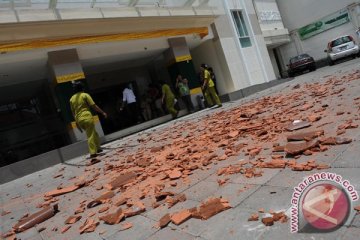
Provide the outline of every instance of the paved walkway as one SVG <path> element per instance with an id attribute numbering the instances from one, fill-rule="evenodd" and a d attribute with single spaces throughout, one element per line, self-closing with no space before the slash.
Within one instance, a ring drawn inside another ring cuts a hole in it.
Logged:
<path id="1" fill-rule="evenodd" d="M 276 115 L 287 120 L 300 117 L 305 119 L 311 114 L 316 114 L 319 106 L 328 105 L 325 112 L 320 112 L 322 119 L 314 123 L 311 129 L 324 129 L 325 136 L 336 135 L 337 127 L 351 119 L 355 125 L 360 123 L 358 100 L 353 100 L 360 97 L 360 79 L 348 80 L 355 75 L 359 64 L 358 59 L 329 68 L 325 68 L 297 77 L 291 82 L 275 87 L 241 100 L 225 104 L 223 108 L 203 111 L 129 137 L 107 144 L 107 154 L 100 163 L 88 167 L 84 165 L 89 161 L 83 157 L 74 159 L 66 164 L 61 164 L 2 185 L 0 198 L 1 226 L 0 232 L 3 234 L 9 231 L 24 214 L 39 211 L 38 205 L 44 202 L 43 194 L 60 186 L 66 187 L 73 179 L 86 178 L 95 173 L 100 175 L 93 185 L 57 197 L 60 211 L 53 217 L 31 229 L 16 235 L 20 239 L 38 240 L 43 239 L 109 239 L 197 239 L 201 240 L 224 239 L 358 239 L 360 232 L 360 217 L 353 212 L 348 222 L 335 232 L 322 234 L 299 233 L 290 234 L 290 220 L 286 223 L 276 222 L 273 226 L 267 227 L 259 221 L 248 222 L 248 218 L 262 207 L 266 212 L 275 211 L 285 211 L 290 217 L 291 198 L 294 188 L 305 177 L 321 170 L 305 171 L 293 171 L 289 168 L 279 169 L 261 168 L 262 176 L 247 178 L 241 173 L 219 176 L 217 170 L 236 164 L 243 160 L 251 160 L 251 154 L 243 151 L 222 161 L 215 161 L 191 172 L 188 177 L 178 180 L 176 186 L 170 186 L 167 181 L 164 191 L 186 194 L 186 202 L 181 202 L 169 209 L 166 204 L 154 208 L 144 200 L 147 209 L 144 213 L 124 220 L 133 224 L 132 228 L 121 231 L 122 223 L 115 225 L 107 225 L 101 222 L 94 232 L 79 235 L 79 228 L 93 213 L 96 219 L 103 204 L 80 214 L 83 218 L 62 235 L 65 219 L 74 213 L 84 201 L 87 202 L 97 197 L 103 191 L 101 186 L 109 182 L 111 168 L 125 166 L 130 161 L 136 161 L 145 148 L 152 148 L 168 144 L 176 144 L 176 136 L 180 137 L 179 126 L 187 134 L 209 127 L 202 124 L 209 123 L 214 116 L 230 118 L 237 111 L 239 106 L 250 104 L 269 96 L 277 99 L 302 90 L 309 84 L 320 83 L 305 89 L 319 90 L 330 79 L 335 79 L 335 85 L 327 86 L 337 93 L 325 98 L 313 97 L 310 92 L 304 91 L 298 100 L 290 103 L 290 107 L 296 109 L 293 116 L 284 115 L 276 105 L 263 110 L 262 117 Z M 326 171 L 340 174 L 354 185 L 356 190 L 360 191 L 360 176 L 359 172 L 360 162 L 360 132 L 358 127 L 347 131 L 341 136 L 353 139 L 351 144 L 331 146 L 326 152 L 313 152 L 311 156 L 301 156 L 297 161 L 301 163 L 313 158 L 318 163 L 328 164 L 332 167 Z M 209 197 L 221 197 L 228 200 L 232 208 L 222 212 L 205 221 L 192 218 L 178 226 L 171 223 L 162 230 L 154 227 L 163 215 L 198 206 Z M 241 136 L 238 142 L 246 143 L 248 148 L 261 145 L 262 151 L 254 157 L 258 160 L 271 158 L 273 142 L 286 143 L 286 134 L 280 131 L 270 135 L 268 140 L 262 140 L 260 145 L 256 137 L 250 134 Z M 199 144 L 206 145 L 199 134 Z M 224 184 L 220 186 L 219 180 L 224 180 Z M 121 196 L 122 192 L 118 191 L 116 196 Z M 283 98 L 279 103 L 288 101 Z M 112 205 L 109 212 L 114 209 Z"/>

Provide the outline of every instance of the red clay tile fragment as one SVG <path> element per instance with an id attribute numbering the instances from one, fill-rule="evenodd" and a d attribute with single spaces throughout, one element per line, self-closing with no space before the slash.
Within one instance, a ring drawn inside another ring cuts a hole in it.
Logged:
<path id="1" fill-rule="evenodd" d="M 86 162 L 86 166 L 89 166 L 94 165 L 100 162 L 101 162 L 101 160 L 97 158 L 94 158 L 90 159 L 90 160 L 87 164 Z"/>
<path id="2" fill-rule="evenodd" d="M 109 206 L 105 206 L 101 208 L 98 210 L 98 213 L 102 213 L 108 211 L 110 207 Z"/>
<path id="3" fill-rule="evenodd" d="M 124 231 L 129 229 L 133 227 L 133 224 L 131 222 L 127 222 L 125 223 L 124 223 L 120 225 L 120 229 L 118 230 L 123 231 Z"/>
<path id="4" fill-rule="evenodd" d="M 299 143 L 288 143 L 285 147 L 285 152 L 291 155 L 297 155 L 302 153 L 305 151 L 315 147 L 318 146 L 319 142 L 315 140 L 312 140 L 314 141 Z"/>
<path id="5" fill-rule="evenodd" d="M 79 220 L 83 217 L 78 215 L 76 216 L 72 216 L 68 217 L 65 221 L 65 224 L 73 224 L 79 221 Z"/>
<path id="6" fill-rule="evenodd" d="M 274 146 L 273 148 L 273 152 L 284 152 L 284 146 Z"/>
<path id="7" fill-rule="evenodd" d="M 206 220 L 219 213 L 230 208 L 231 208 L 227 200 L 218 198 L 213 198 L 201 204 L 198 210 L 198 213 L 201 219 Z"/>
<path id="8" fill-rule="evenodd" d="M 265 168 L 285 168 L 287 162 L 286 160 L 278 159 L 272 159 L 271 161 L 267 162 L 263 162 L 259 164 L 260 167 Z"/>
<path id="9" fill-rule="evenodd" d="M 321 118 L 321 116 L 315 115 L 310 115 L 309 117 L 308 115 L 308 120 L 311 122 L 315 122 L 320 120 Z"/>
<path id="10" fill-rule="evenodd" d="M 171 215 L 171 220 L 175 225 L 179 225 L 191 218 L 192 214 L 191 213 L 188 209 L 184 209 L 186 210 L 183 210 L 179 212 L 175 213 Z"/>
<path id="11" fill-rule="evenodd" d="M 174 193 L 170 192 L 159 192 L 155 194 L 155 197 L 156 201 L 160 201 L 164 200 L 167 196 L 174 196 Z"/>
<path id="12" fill-rule="evenodd" d="M 258 221 L 259 219 L 259 215 L 257 214 L 252 214 L 248 219 L 248 221 Z"/>
<path id="13" fill-rule="evenodd" d="M 109 191 L 104 193 L 103 194 L 94 200 L 90 202 L 87 204 L 87 208 L 92 208 L 101 204 L 107 201 L 116 195 L 115 194 L 113 191 Z"/>
<path id="14" fill-rule="evenodd" d="M 316 131 L 306 132 L 298 133 L 287 136 L 287 140 L 290 141 L 304 141 L 302 140 L 308 141 L 318 137 L 324 134 L 324 132 L 323 130 L 320 130 Z"/>
<path id="15" fill-rule="evenodd" d="M 137 176 L 137 174 L 133 172 L 129 172 L 122 175 L 121 175 L 109 183 L 104 186 L 106 189 L 111 190 L 122 187 L 127 184 L 135 180 Z"/>
<path id="16" fill-rule="evenodd" d="M 157 227 L 159 228 L 163 228 L 167 226 L 171 221 L 170 214 L 167 214 L 165 215 L 160 219 L 158 224 Z"/>
<path id="17" fill-rule="evenodd" d="M 303 121 L 299 120 L 301 121 L 295 121 L 287 126 L 286 128 L 288 131 L 292 131 L 301 129 L 306 128 L 311 126 L 311 123 L 307 121 Z"/>
<path id="18" fill-rule="evenodd" d="M 62 233 L 60 234 L 63 234 L 71 228 L 71 226 L 69 225 L 64 227 L 63 227 L 60 232 Z"/>
<path id="19" fill-rule="evenodd" d="M 275 222 L 278 222 L 279 221 L 283 223 L 287 222 L 288 218 L 284 212 L 280 212 L 278 213 L 272 213 L 273 216 L 272 217 Z"/>
<path id="20" fill-rule="evenodd" d="M 124 213 L 125 217 L 129 217 L 137 215 L 146 211 L 146 209 L 143 203 L 142 202 L 138 202 L 136 203 L 132 206 L 129 208 L 125 210 L 124 209 Z"/>
<path id="21" fill-rule="evenodd" d="M 3 210 L 1 212 L 1 216 L 4 216 L 9 214 L 12 212 Z"/>
<path id="22" fill-rule="evenodd" d="M 326 164 L 318 164 L 316 168 L 319 170 L 328 169 L 330 168 L 330 166 Z"/>
<path id="23" fill-rule="evenodd" d="M 94 219 L 89 218 L 91 219 L 86 219 L 86 220 L 83 225 L 81 225 L 79 229 L 80 233 L 80 234 L 93 232 L 99 224 L 99 222 L 94 220 Z"/>
<path id="24" fill-rule="evenodd" d="M 274 224 L 274 220 L 273 217 L 265 217 L 267 218 L 262 218 L 262 223 L 266 226 L 271 226 Z"/>
<path id="25" fill-rule="evenodd" d="M 168 208 L 170 208 L 177 204 L 177 203 L 186 201 L 186 198 L 185 194 L 179 194 L 173 197 L 167 197 L 165 201 L 167 204 L 168 202 Z"/>
<path id="26" fill-rule="evenodd" d="M 45 208 L 40 211 L 29 216 L 23 219 L 14 226 L 13 228 L 15 231 L 16 232 L 21 232 L 33 227 L 34 226 L 54 216 L 58 211 L 58 206 L 56 203 L 55 205 Z"/>
<path id="27" fill-rule="evenodd" d="M 121 220 L 125 218 L 125 216 L 121 208 L 120 208 L 114 213 L 113 213 L 99 217 L 99 219 L 103 221 L 107 224 L 112 225 L 117 224 L 121 222 Z"/>
<path id="28" fill-rule="evenodd" d="M 169 171 L 168 175 L 171 180 L 174 180 L 180 178 L 182 176 L 182 172 L 178 170 L 174 170 L 170 172 Z"/>
<path id="29" fill-rule="evenodd" d="M 72 186 L 70 186 L 60 189 L 53 190 L 49 192 L 45 193 L 44 197 L 45 196 L 47 198 L 51 197 L 55 197 L 61 195 L 72 192 L 82 187 L 74 185 Z"/>

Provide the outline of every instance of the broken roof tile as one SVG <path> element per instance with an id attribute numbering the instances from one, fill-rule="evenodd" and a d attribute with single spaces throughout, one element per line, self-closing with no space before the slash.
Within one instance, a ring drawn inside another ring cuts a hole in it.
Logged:
<path id="1" fill-rule="evenodd" d="M 106 189 L 111 190 L 122 187 L 127 184 L 135 180 L 137 176 L 137 174 L 133 172 L 130 172 L 123 174 L 114 179 L 114 180 L 110 182 L 104 186 Z"/>
<path id="2" fill-rule="evenodd" d="M 125 217 L 125 214 L 124 214 L 122 209 L 120 208 L 114 213 L 109 214 L 102 216 L 100 216 L 99 219 L 103 221 L 107 224 L 112 225 L 120 223 Z"/>
<path id="3" fill-rule="evenodd" d="M 198 209 L 198 213 L 201 218 L 201 219 L 206 220 L 219 213 L 230 208 L 231 208 L 227 200 L 218 198 L 214 198 L 207 200 L 208 201 L 202 203 Z"/>
<path id="4" fill-rule="evenodd" d="M 58 206 L 56 203 L 55 205 L 47 207 L 38 212 L 35 213 L 31 215 L 21 219 L 13 228 L 15 231 L 16 232 L 22 232 L 54 216 L 58 211 Z"/>
<path id="5" fill-rule="evenodd" d="M 191 213 L 188 209 L 184 209 L 186 210 L 183 210 L 179 212 L 172 214 L 170 218 L 171 218 L 171 220 L 175 225 L 179 225 L 191 218 L 192 214 Z"/>

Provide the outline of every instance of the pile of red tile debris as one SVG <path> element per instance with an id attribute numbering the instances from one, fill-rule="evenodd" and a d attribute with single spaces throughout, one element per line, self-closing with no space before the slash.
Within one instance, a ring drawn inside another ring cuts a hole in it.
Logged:
<path id="1" fill-rule="evenodd" d="M 44 202 L 39 205 L 41 211 L 19 221 L 14 227 L 14 232 L 21 232 L 49 218 L 59 210 L 54 203 L 64 201 L 63 195 L 82 189 L 98 192 L 92 200 L 85 197 L 73 214 L 64 220 L 64 226 L 60 232 L 64 233 L 81 219 L 85 220 L 79 227 L 79 234 L 94 231 L 101 222 L 108 224 L 118 224 L 126 219 L 162 205 L 172 207 L 180 202 L 186 201 L 186 196 L 176 189 L 191 182 L 191 175 L 196 171 L 206 171 L 211 165 L 225 160 L 229 161 L 229 166 L 219 169 L 217 175 L 242 174 L 245 178 L 261 177 L 266 168 L 290 168 L 295 171 L 309 171 L 315 169 L 327 169 L 329 165 L 316 162 L 315 155 L 326 151 L 334 145 L 351 143 L 351 139 L 339 136 L 345 134 L 347 129 L 357 128 L 357 119 L 350 114 L 336 113 L 332 112 L 329 98 L 341 98 L 346 90 L 342 85 L 360 79 L 359 71 L 340 78 L 331 77 L 323 83 L 306 84 L 295 86 L 290 94 L 266 97 L 252 101 L 242 106 L 208 115 L 199 120 L 183 121 L 165 129 L 143 135 L 138 141 L 138 146 L 130 149 L 121 147 L 92 162 L 85 167 L 84 174 L 64 181 L 67 187 L 60 187 L 44 194 Z M 206 201 L 197 208 L 187 209 L 171 214 L 167 214 L 160 220 L 158 227 L 162 228 L 169 223 L 180 224 L 190 218 L 207 219 L 216 214 L 229 208 L 229 204 L 225 199 L 213 198 Z M 261 218 L 266 227 L 277 221 L 283 222 L 287 219 L 285 213 L 271 213 L 272 217 Z M 332 124 L 336 132 L 325 132 L 321 127 Z M 315 159 L 300 162 L 302 156 L 310 155 Z M 353 100 L 356 106 L 360 107 L 360 97 Z M 123 225 L 124 230 L 132 227 L 131 222 Z M 102 207 L 97 213 L 90 210 L 98 206 Z M 259 215 L 252 215 L 249 220 L 258 220 Z M 224 185 L 227 180 L 219 180 L 219 185 Z M 63 177 L 60 173 L 53 178 Z M 243 161 L 236 160 L 242 155 Z"/>
<path id="2" fill-rule="evenodd" d="M 262 217 L 261 222 L 266 226 L 270 226 L 274 225 L 274 222 L 286 223 L 288 220 L 288 219 L 287 215 L 283 212 L 277 212 L 277 213 L 271 210 L 266 215 L 264 209 L 259 209 L 259 211 L 258 212 L 263 214 L 264 215 L 266 216 Z M 258 213 L 254 213 L 256 214 L 252 214 L 249 218 L 248 221 L 258 221 L 259 219 L 259 215 Z"/>

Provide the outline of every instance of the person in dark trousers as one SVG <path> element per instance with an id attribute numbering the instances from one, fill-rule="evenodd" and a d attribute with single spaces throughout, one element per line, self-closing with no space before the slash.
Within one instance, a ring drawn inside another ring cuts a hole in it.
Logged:
<path id="1" fill-rule="evenodd" d="M 182 78 L 181 74 L 180 76 L 179 74 L 176 80 L 176 87 L 179 91 L 180 95 L 186 106 L 188 111 L 191 113 L 195 112 L 194 111 L 194 107 L 191 99 L 190 90 L 188 85 L 188 81 L 186 78 Z"/>
<path id="2" fill-rule="evenodd" d="M 202 64 L 200 68 L 200 73 L 201 71 L 203 82 L 202 87 L 203 93 L 204 91 L 205 98 L 207 102 L 209 107 L 213 107 L 215 103 L 218 107 L 222 107 L 222 104 L 215 90 L 214 83 L 211 78 L 210 72 L 207 70 L 206 65 L 207 64 Z"/>
<path id="3" fill-rule="evenodd" d="M 95 126 L 94 120 L 90 108 L 101 114 L 107 119 L 107 114 L 103 110 L 97 106 L 90 95 L 84 92 L 84 85 L 80 82 L 74 82 L 73 85 L 74 94 L 70 100 L 70 104 L 71 110 L 77 126 L 80 131 L 84 130 L 87 136 L 88 146 L 91 158 L 96 157 L 98 153 L 103 152 L 100 146 L 100 142 L 98 134 L 96 131 Z"/>
<path id="4" fill-rule="evenodd" d="M 217 81 L 216 76 L 214 72 L 212 67 L 208 67 L 208 71 L 210 72 L 211 78 L 212 79 L 214 83 L 214 87 L 217 94 L 218 96 L 219 94 L 217 87 Z"/>
<path id="5" fill-rule="evenodd" d="M 162 104 L 165 104 L 167 111 L 172 115 L 173 119 L 177 118 L 179 112 L 176 110 L 174 106 L 176 102 L 175 96 L 172 91 L 169 85 L 167 84 L 163 81 L 160 82 L 160 83 L 162 87 L 162 99 L 161 97 Z"/>
<path id="6" fill-rule="evenodd" d="M 137 104 L 136 97 L 134 93 L 129 84 L 129 85 L 126 86 L 123 91 L 123 99 L 122 104 L 120 108 L 120 111 L 123 111 L 126 106 L 127 112 L 128 113 L 130 117 L 131 123 L 130 125 L 134 125 L 138 123 L 138 119 L 139 113 Z"/>

